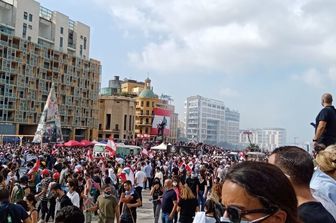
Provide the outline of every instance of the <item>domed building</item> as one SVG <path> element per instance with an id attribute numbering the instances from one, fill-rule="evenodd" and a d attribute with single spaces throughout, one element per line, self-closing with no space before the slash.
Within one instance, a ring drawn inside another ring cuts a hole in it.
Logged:
<path id="1" fill-rule="evenodd" d="M 135 133 L 136 135 L 140 135 L 144 136 L 149 138 L 150 136 L 151 129 L 153 117 L 153 110 L 157 105 L 157 104 L 160 100 L 158 96 L 154 93 L 152 88 L 151 85 L 151 81 L 148 77 L 145 81 L 145 86 L 144 88 L 136 99 L 136 112 L 135 129 Z"/>

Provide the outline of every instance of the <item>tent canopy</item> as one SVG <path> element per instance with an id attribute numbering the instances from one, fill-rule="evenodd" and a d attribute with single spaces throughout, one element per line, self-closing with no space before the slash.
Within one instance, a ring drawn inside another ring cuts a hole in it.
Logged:
<path id="1" fill-rule="evenodd" d="M 65 143 L 64 142 L 64 146 L 69 147 L 82 146 L 82 144 L 75 140 L 71 140 L 69 141 Z"/>
<path id="2" fill-rule="evenodd" d="M 163 143 L 161 143 L 161 144 L 157 146 L 151 147 L 152 150 L 167 150 L 167 145 Z"/>
<path id="3" fill-rule="evenodd" d="M 88 146 L 90 146 L 94 144 L 88 140 L 81 140 L 80 144 L 85 147 Z"/>

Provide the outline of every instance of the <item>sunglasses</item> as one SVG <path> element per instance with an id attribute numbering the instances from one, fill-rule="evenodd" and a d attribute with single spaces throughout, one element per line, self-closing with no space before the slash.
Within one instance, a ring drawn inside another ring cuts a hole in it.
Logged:
<path id="1" fill-rule="evenodd" d="M 227 206 L 229 207 L 224 207 L 224 212 L 225 210 L 229 219 L 231 223 L 241 223 L 241 220 L 242 216 L 249 214 L 258 213 L 262 213 L 266 215 L 262 217 L 253 221 L 251 221 L 255 223 L 264 220 L 269 217 L 275 213 L 280 209 L 276 207 L 263 208 L 246 210 L 242 210 L 239 208 L 235 206 Z"/>

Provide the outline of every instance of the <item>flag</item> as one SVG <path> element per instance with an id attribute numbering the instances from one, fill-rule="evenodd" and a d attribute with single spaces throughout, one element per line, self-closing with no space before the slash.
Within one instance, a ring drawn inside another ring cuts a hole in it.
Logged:
<path id="1" fill-rule="evenodd" d="M 111 137 L 108 140 L 107 144 L 105 148 L 108 152 L 110 157 L 114 157 L 116 154 L 117 146 L 116 144 Z"/>
<path id="2" fill-rule="evenodd" d="M 40 167 L 40 160 L 38 159 L 31 170 L 27 173 L 30 174 L 34 173 L 38 171 Z"/>
<path id="3" fill-rule="evenodd" d="M 91 150 L 90 148 L 87 152 L 87 158 L 91 163 L 93 160 L 93 155 Z"/>
<path id="4" fill-rule="evenodd" d="M 131 184 L 134 185 L 134 173 L 132 169 L 129 167 L 128 166 L 124 167 L 124 168 L 119 175 L 118 175 L 122 182 L 126 182 L 124 181 L 129 180 L 133 183 Z"/>
<path id="5" fill-rule="evenodd" d="M 159 131 L 159 126 L 164 127 L 164 135 L 169 135 L 170 129 L 170 121 L 172 113 L 170 110 L 159 108 L 154 108 L 153 111 L 154 116 L 152 124 L 151 133 L 151 135 L 157 135 Z"/>
<path id="6" fill-rule="evenodd" d="M 147 149 L 143 148 L 141 154 L 145 156 L 148 156 L 148 152 Z"/>

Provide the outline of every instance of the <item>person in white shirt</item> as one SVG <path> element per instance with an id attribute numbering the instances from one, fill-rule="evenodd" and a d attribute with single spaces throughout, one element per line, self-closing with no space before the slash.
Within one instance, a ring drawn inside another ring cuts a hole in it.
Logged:
<path id="1" fill-rule="evenodd" d="M 138 170 L 135 175 L 135 189 L 138 194 L 141 201 L 142 201 L 142 190 L 144 186 L 144 183 L 147 181 L 145 171 L 144 173 L 141 169 L 141 166 L 140 166 L 136 169 Z"/>
<path id="2" fill-rule="evenodd" d="M 157 178 L 159 178 L 162 186 L 163 184 L 163 174 L 160 168 L 161 167 L 157 167 L 156 169 L 156 173 L 155 174 L 154 179 Z"/>
<path id="3" fill-rule="evenodd" d="M 80 198 L 79 194 L 75 191 L 75 185 L 74 181 L 70 180 L 68 182 L 69 192 L 68 190 L 67 195 L 70 199 L 73 205 L 79 208 L 80 208 Z"/>

